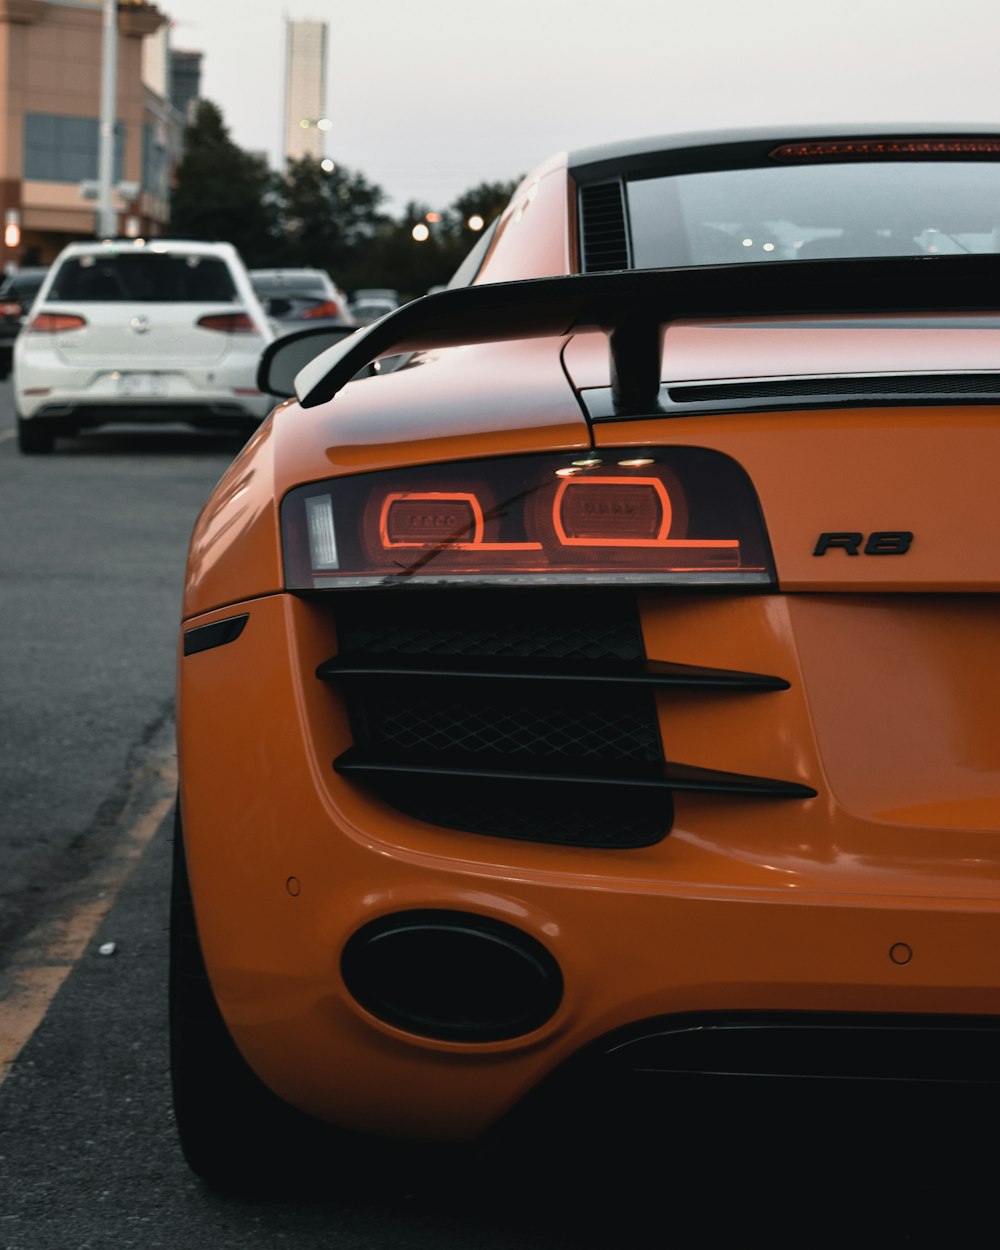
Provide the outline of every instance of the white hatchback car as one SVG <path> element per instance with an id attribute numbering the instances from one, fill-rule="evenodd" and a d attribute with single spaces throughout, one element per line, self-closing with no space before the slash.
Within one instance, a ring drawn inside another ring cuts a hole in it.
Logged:
<path id="1" fill-rule="evenodd" d="M 53 263 L 14 349 L 14 386 L 19 446 L 25 454 L 51 452 L 57 435 L 75 435 L 80 429 L 115 422 L 173 422 L 250 431 L 266 416 L 274 400 L 257 390 L 256 374 L 259 357 L 274 336 L 236 248 L 226 243 L 158 240 L 75 243 L 66 247 Z"/>

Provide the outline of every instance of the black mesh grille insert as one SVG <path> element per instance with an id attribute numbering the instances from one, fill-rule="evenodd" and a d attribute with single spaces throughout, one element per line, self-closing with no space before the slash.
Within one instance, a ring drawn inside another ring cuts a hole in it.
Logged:
<path id="1" fill-rule="evenodd" d="M 902 397 L 933 396 L 959 398 L 972 395 L 1000 399 L 1000 374 L 938 374 L 885 375 L 858 377 L 796 378 L 748 382 L 668 386 L 668 396 L 673 403 L 693 403 L 717 401 L 758 400 L 806 397 L 856 397 L 898 395 Z"/>
<path id="2" fill-rule="evenodd" d="M 558 706 L 551 706 L 552 691 L 519 687 L 513 695 L 496 690 L 496 681 L 488 691 L 467 681 L 450 690 L 451 683 L 434 682 L 432 691 L 425 682 L 407 695 L 405 680 L 365 692 L 365 710 L 369 746 L 387 748 L 395 754 L 402 751 L 472 755 L 488 754 L 542 761 L 564 759 L 601 762 L 628 760 L 654 762 L 661 759 L 659 738 L 648 691 L 603 691 L 572 700 L 569 691 L 561 694 Z"/>
<path id="3" fill-rule="evenodd" d="M 581 222 L 582 267 L 585 273 L 626 269 L 631 266 L 622 185 L 620 179 L 581 188 L 579 201 Z"/>
<path id="4" fill-rule="evenodd" d="M 464 677 L 460 679 L 370 675 L 344 682 L 355 744 L 367 752 L 395 762 L 444 763 L 454 767 L 502 767 L 519 773 L 516 780 L 408 775 L 365 778 L 364 784 L 397 809 L 431 823 L 470 832 L 564 844 L 615 847 L 646 845 L 667 835 L 673 815 L 669 791 L 623 795 L 614 787 L 573 785 L 571 775 L 589 773 L 610 778 L 662 773 L 663 757 L 653 695 L 649 687 L 615 687 L 583 681 L 505 682 Z M 339 657 L 357 662 L 393 661 L 399 668 L 430 656 L 542 661 L 556 669 L 572 661 L 577 671 L 590 663 L 646 664 L 633 595 L 619 593 L 461 590 L 391 593 L 350 591 L 336 597 Z M 552 782 L 551 774 L 566 775 L 566 781 Z"/>
<path id="5" fill-rule="evenodd" d="M 500 606 L 506 618 L 506 603 L 477 603 L 470 593 L 468 606 L 463 593 L 461 604 L 433 605 L 433 612 L 411 613 L 412 599 L 408 592 L 404 623 L 368 617 L 338 609 L 341 654 L 374 659 L 433 657 L 503 657 L 530 659 L 597 661 L 611 660 L 638 661 L 643 655 L 641 636 L 633 613 L 629 619 L 615 619 L 591 604 L 580 604 L 587 617 L 578 623 L 571 619 L 550 619 L 550 614 L 528 607 L 529 620 L 499 620 L 495 609 Z M 394 610 L 381 614 L 395 619 Z"/>
<path id="6" fill-rule="evenodd" d="M 672 801 L 669 794 L 636 792 L 625 803 L 619 790 L 589 787 L 586 796 L 579 796 L 569 786 L 561 789 L 527 779 L 512 786 L 510 782 L 456 779 L 443 786 L 438 778 L 411 777 L 406 780 L 405 793 L 394 794 L 390 788 L 382 794 L 385 799 L 411 816 L 440 826 L 470 832 L 552 844 L 628 849 L 656 843 L 668 833 L 672 819 Z"/>

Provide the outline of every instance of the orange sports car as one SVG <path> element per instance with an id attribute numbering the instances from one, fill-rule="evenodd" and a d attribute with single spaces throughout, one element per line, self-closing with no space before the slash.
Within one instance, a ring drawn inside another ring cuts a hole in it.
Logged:
<path id="1" fill-rule="evenodd" d="M 307 331 L 270 345 L 261 361 L 261 386 L 282 400 L 220 481 L 194 528 L 187 574 L 179 665 L 180 792 L 172 917 L 172 1068 L 179 1133 L 189 1164 L 212 1184 L 257 1180 L 284 1157 L 297 1126 L 320 1120 L 343 1138 L 473 1142 L 564 1073 L 600 1073 L 996 1080 L 1000 1021 L 1000 551 L 995 543 L 1000 442 L 1000 131 L 861 127 L 846 133 L 763 130 L 664 137 L 558 155 L 530 174 L 445 290 L 407 304 L 357 332 Z"/>

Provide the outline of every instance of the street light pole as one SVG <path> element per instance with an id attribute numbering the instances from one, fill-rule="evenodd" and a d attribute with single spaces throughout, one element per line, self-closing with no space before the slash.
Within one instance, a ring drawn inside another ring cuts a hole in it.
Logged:
<path id="1" fill-rule="evenodd" d="M 99 237 L 114 238 L 117 232 L 117 217 L 113 197 L 114 138 L 116 103 L 117 66 L 117 0 L 103 0 L 103 33 L 99 138 L 97 233 Z"/>

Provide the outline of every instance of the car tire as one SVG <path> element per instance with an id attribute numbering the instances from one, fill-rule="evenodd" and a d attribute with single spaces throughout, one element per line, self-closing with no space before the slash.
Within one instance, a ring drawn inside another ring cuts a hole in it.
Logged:
<path id="1" fill-rule="evenodd" d="M 24 454 L 49 454 L 53 452 L 55 444 L 55 435 L 53 431 L 45 422 L 33 421 L 26 421 L 18 414 L 17 419 L 17 439 L 20 452 Z"/>
<path id="2" fill-rule="evenodd" d="M 364 1176 L 383 1175 L 401 1149 L 394 1144 L 340 1130 L 309 1117 L 281 1100 L 256 1076 L 239 1051 L 228 1030 L 214 996 L 200 946 L 189 880 L 178 804 L 175 826 L 170 917 L 169 1003 L 170 1029 L 170 1066 L 175 1118 L 182 1153 L 191 1169 L 211 1188 L 236 1194 L 275 1195 L 329 1188 L 332 1180 L 364 1188 Z"/>

